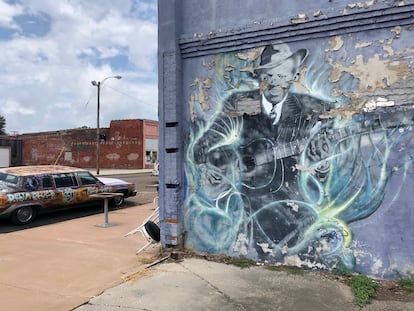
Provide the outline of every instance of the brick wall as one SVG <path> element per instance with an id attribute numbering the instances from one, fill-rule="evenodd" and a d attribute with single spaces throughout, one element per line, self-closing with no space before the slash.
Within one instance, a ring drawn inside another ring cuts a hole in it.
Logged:
<path id="1" fill-rule="evenodd" d="M 96 129 L 91 129 L 74 129 L 61 131 L 37 133 L 20 135 L 19 139 L 23 140 L 23 165 L 57 164 L 68 165 L 85 168 L 92 168 L 96 166 Z M 145 120 L 134 119 L 130 120 L 117 120 L 111 121 L 110 128 L 100 128 L 101 137 L 100 152 L 100 168 L 133 168 L 137 169 L 146 167 L 145 160 L 145 148 L 144 144 L 145 138 L 149 138 L 158 139 L 158 122 Z M 148 123 L 149 131 L 148 137 L 145 136 L 144 129 Z"/>

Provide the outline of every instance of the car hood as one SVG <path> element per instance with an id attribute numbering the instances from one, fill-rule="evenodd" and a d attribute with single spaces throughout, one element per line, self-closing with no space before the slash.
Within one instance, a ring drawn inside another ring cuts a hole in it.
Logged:
<path id="1" fill-rule="evenodd" d="M 130 184 L 130 183 L 123 180 L 114 178 L 98 177 L 99 181 L 106 185 L 123 185 Z"/>

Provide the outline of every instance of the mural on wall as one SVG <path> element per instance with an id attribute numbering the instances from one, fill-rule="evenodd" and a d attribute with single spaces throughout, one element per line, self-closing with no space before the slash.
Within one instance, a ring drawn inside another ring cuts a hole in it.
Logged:
<path id="1" fill-rule="evenodd" d="M 184 221 L 186 233 L 186 246 L 201 251 L 247 257 L 261 262 L 280 263 L 331 269 L 343 264 L 351 269 L 355 266 L 355 256 L 350 247 L 353 239 L 350 224 L 369 217 L 379 209 L 391 176 L 396 172 L 404 176 L 413 160 L 407 152 L 402 152 L 413 137 L 410 133 L 414 118 L 412 104 L 391 105 L 383 98 L 362 103 L 354 95 L 365 81 L 347 71 L 336 72 L 333 65 L 322 56 L 309 61 L 309 48 L 294 48 L 287 44 L 279 43 L 245 51 L 220 54 L 202 61 L 202 65 L 210 75 L 204 79 L 196 78 L 190 86 L 192 90 L 189 103 L 191 124 L 185 155 L 187 187 Z M 399 152 L 398 161 L 389 161 Z"/>

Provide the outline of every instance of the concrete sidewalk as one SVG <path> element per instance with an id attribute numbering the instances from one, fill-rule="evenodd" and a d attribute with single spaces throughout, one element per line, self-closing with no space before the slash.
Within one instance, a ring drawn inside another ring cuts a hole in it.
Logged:
<path id="1" fill-rule="evenodd" d="M 352 304 L 353 296 L 349 287 L 315 272 L 306 272 L 302 275 L 296 275 L 285 272 L 270 271 L 260 266 L 242 269 L 235 266 L 191 258 L 180 262 L 170 263 L 164 263 L 136 274 L 136 278 L 108 290 L 93 299 L 87 304 L 74 310 L 79 311 L 129 311 L 133 310 L 170 311 L 216 310 L 222 311 L 245 310 L 257 311 L 264 310 L 303 311 L 343 311 L 362 310 Z M 386 301 L 374 301 L 363 311 L 414 311 L 414 303 Z"/>

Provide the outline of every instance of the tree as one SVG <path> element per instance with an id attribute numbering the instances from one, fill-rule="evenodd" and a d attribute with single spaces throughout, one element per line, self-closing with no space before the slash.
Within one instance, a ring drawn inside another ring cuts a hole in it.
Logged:
<path id="1" fill-rule="evenodd" d="M 0 135 L 6 135 L 5 129 L 6 121 L 4 117 L 0 115 Z"/>

